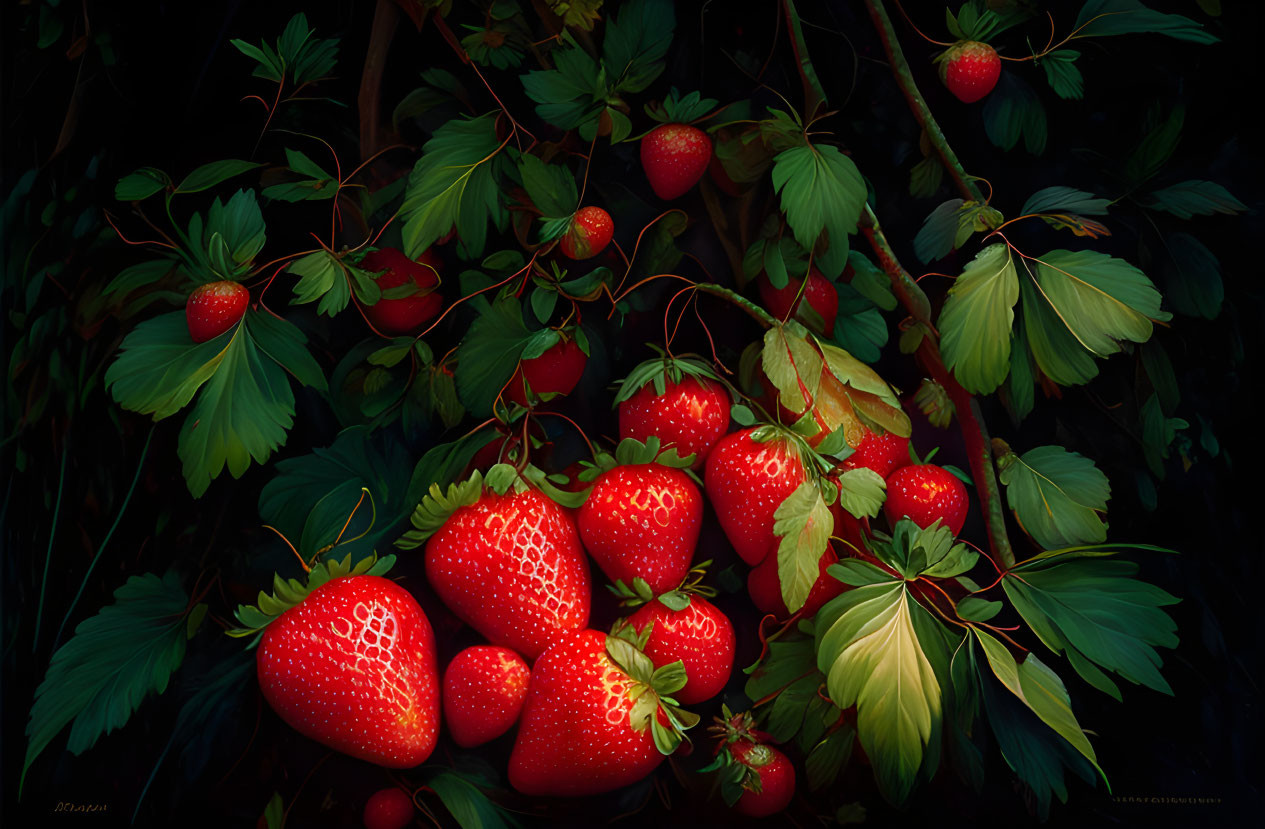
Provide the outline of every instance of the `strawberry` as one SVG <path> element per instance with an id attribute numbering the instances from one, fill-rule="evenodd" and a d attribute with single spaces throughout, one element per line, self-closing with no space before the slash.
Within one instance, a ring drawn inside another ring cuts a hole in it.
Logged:
<path id="1" fill-rule="evenodd" d="M 889 523 L 893 525 L 902 517 L 908 517 L 924 530 L 938 519 L 956 535 L 960 532 L 966 518 L 969 502 L 965 485 L 954 474 L 939 466 L 931 464 L 908 465 L 892 472 L 886 480 L 887 496 L 883 509 Z"/>
<path id="2" fill-rule="evenodd" d="M 807 283 L 794 313 L 795 317 L 816 333 L 832 337 L 839 306 L 838 292 L 834 285 L 815 268 L 810 268 L 807 274 Z M 782 289 L 774 288 L 766 273 L 758 278 L 759 295 L 767 310 L 774 316 L 783 320 L 792 317 L 791 307 L 799 293 L 804 280 L 790 277 Z M 805 302 L 820 319 L 820 324 L 804 311 Z"/>
<path id="3" fill-rule="evenodd" d="M 507 732 L 517 722 L 527 691 L 531 671 L 520 656 L 508 648 L 493 646 L 475 646 L 467 648 L 456 655 L 445 670 L 442 691 L 443 711 L 448 730 L 457 744 L 464 748 L 470 748 L 493 740 Z"/>
<path id="4" fill-rule="evenodd" d="M 890 432 L 879 433 L 868 432 L 854 452 L 846 458 L 841 467 L 845 470 L 863 467 L 872 470 L 885 479 L 896 469 L 910 465 L 912 461 L 909 451 L 910 439 Z"/>
<path id="5" fill-rule="evenodd" d="M 249 303 L 249 291 L 240 283 L 224 280 L 198 285 L 190 294 L 186 302 L 186 318 L 192 342 L 201 343 L 215 338 L 236 326 L 244 315 Z"/>
<path id="6" fill-rule="evenodd" d="M 413 821 L 415 808 L 411 795 L 402 790 L 394 787 L 379 791 L 369 798 L 364 808 L 363 819 L 365 829 L 403 829 Z"/>
<path id="7" fill-rule="evenodd" d="M 395 543 L 405 550 L 425 543 L 425 572 L 430 583 L 447 607 L 494 644 L 509 647 L 532 661 L 553 641 L 567 631 L 585 627 L 590 607 L 590 574 L 571 514 L 524 479 L 512 466 L 498 463 L 485 475 L 476 471 L 465 483 L 450 485 L 446 496 L 435 483 L 411 516 L 414 528 Z M 537 486 L 548 485 L 540 471 L 530 466 L 524 472 Z"/>
<path id="8" fill-rule="evenodd" d="M 689 358 L 669 358 L 665 356 L 660 359 L 646 361 L 635 368 L 623 382 L 615 398 L 618 407 L 620 438 L 644 441 L 655 435 L 665 448 L 674 447 L 681 456 L 695 454 L 692 469 L 701 469 L 713 445 L 725 434 L 729 424 L 730 398 L 724 386 L 707 365 Z"/>
<path id="9" fill-rule="evenodd" d="M 727 435 L 714 446 L 709 454 L 705 476 L 705 489 L 721 525 L 733 547 L 748 565 L 759 564 L 773 546 L 774 513 L 784 500 L 808 479 L 796 448 L 789 438 L 777 435 L 776 427 L 766 425 L 747 429 Z M 762 443 L 755 438 L 768 438 Z"/>
<path id="10" fill-rule="evenodd" d="M 586 206 L 576 212 L 566 233 L 562 237 L 559 243 L 559 248 L 564 255 L 573 260 L 584 260 L 597 255 L 605 249 L 613 237 L 614 226 L 610 214 L 600 207 Z"/>
<path id="11" fill-rule="evenodd" d="M 685 685 L 685 671 L 679 663 L 656 670 L 648 657 L 628 637 L 630 633 L 625 627 L 618 636 L 591 630 L 569 632 L 553 644 L 536 662 L 508 770 L 510 785 L 528 796 L 582 796 L 607 792 L 646 778 L 680 743 L 683 731 L 697 723 L 697 717 L 678 709 L 669 694 Z"/>
<path id="12" fill-rule="evenodd" d="M 779 576 L 777 551 L 775 545 L 765 559 L 748 573 L 748 591 L 757 609 L 763 614 L 770 614 L 781 620 L 791 617 L 784 600 Z M 797 615 L 805 619 L 811 618 L 828 601 L 841 594 L 845 588 L 844 584 L 826 572 L 827 568 L 839 560 L 832 546 L 827 546 L 819 561 L 819 576 L 811 588 L 803 606 Z"/>
<path id="13" fill-rule="evenodd" d="M 678 590 L 672 591 L 646 603 L 630 617 L 629 622 L 639 632 L 650 626 L 645 652 L 657 668 L 679 661 L 683 663 L 688 681 L 674 696 L 677 701 L 687 705 L 703 702 L 719 694 L 728 682 L 734 661 L 735 635 L 732 623 L 724 614 L 703 596 Z"/>
<path id="14" fill-rule="evenodd" d="M 642 138 L 640 146 L 641 163 L 652 189 L 660 199 L 669 200 L 682 196 L 694 186 L 706 171 L 712 156 L 712 144 L 710 139 L 701 129 L 681 123 L 667 123 L 656 127 Z"/>
<path id="15" fill-rule="evenodd" d="M 614 457 L 603 455 L 597 460 L 606 470 L 597 475 L 591 491 L 576 515 L 582 544 L 610 579 L 625 582 L 641 577 L 656 594 L 678 586 L 689 571 L 701 525 L 704 499 L 694 481 L 678 466 L 686 464 L 672 451 L 660 457 L 658 439 L 651 437 L 646 444 L 630 439 L 621 441 Z"/>
<path id="16" fill-rule="evenodd" d="M 569 394 L 578 383 L 586 365 L 588 356 L 575 339 L 565 339 L 558 342 L 536 357 L 521 360 L 504 392 L 505 399 L 525 407 L 529 406 L 529 400 L 534 402 L 549 397 Z"/>
<path id="17" fill-rule="evenodd" d="M 379 274 L 376 278 L 377 285 L 383 292 L 411 283 L 416 286 L 417 293 L 396 299 L 381 298 L 372 305 L 364 306 L 365 315 L 378 332 L 390 336 L 413 333 L 438 313 L 442 305 L 442 298 L 437 291 L 440 282 L 437 270 L 440 264 L 438 257 L 429 249 L 415 261 L 396 248 L 381 248 L 366 255 L 360 264 L 362 270 Z"/>
<path id="18" fill-rule="evenodd" d="M 742 783 L 744 790 L 734 806 L 734 810 L 743 815 L 756 818 L 768 816 L 784 810 L 793 798 L 795 790 L 795 774 L 793 766 L 787 757 L 779 750 L 771 746 L 746 740 L 737 740 L 729 749 L 735 761 L 747 767 L 750 771 Z"/>
<path id="19" fill-rule="evenodd" d="M 964 103 L 972 103 L 981 99 L 990 93 L 997 84 L 1001 69 L 1001 60 L 996 51 L 991 45 L 976 41 L 963 40 L 954 44 L 940 57 L 940 68 L 942 80 L 951 93 Z"/>
<path id="20" fill-rule="evenodd" d="M 333 749 L 388 768 L 413 768 L 428 759 L 439 733 L 440 695 L 433 632 L 427 617 L 409 592 L 381 575 L 395 559 L 365 559 L 352 568 L 349 557 L 341 562 L 318 563 L 310 572 L 307 584 L 275 578 L 276 596 L 260 595 L 260 607 L 238 607 L 237 618 L 246 626 L 229 632 L 236 636 L 261 634 L 256 658 L 261 694 L 288 725 L 306 736 Z"/>

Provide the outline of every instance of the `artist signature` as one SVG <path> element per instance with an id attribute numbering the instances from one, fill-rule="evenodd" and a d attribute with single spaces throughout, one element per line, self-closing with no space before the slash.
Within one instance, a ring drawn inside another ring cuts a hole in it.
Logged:
<path id="1" fill-rule="evenodd" d="M 110 809 L 109 804 L 103 803 L 75 802 L 71 801 L 58 801 L 52 809 L 53 813 L 76 814 L 96 814 L 107 813 Z"/>

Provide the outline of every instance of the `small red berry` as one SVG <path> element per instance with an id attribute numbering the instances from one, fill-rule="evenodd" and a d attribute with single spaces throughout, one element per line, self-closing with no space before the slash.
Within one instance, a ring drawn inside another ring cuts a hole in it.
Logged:
<path id="1" fill-rule="evenodd" d="M 366 254 L 360 265 L 361 269 L 371 273 L 381 273 L 376 279 L 378 287 L 383 291 L 413 282 L 422 293 L 395 299 L 382 298 L 372 305 L 365 306 L 364 311 L 371 324 L 381 333 L 390 336 L 412 333 L 438 313 L 442 305 L 442 296 L 436 291 L 439 281 L 437 270 L 441 261 L 428 249 L 415 261 L 410 259 L 400 250 L 393 248 L 383 248 Z"/>
<path id="2" fill-rule="evenodd" d="M 563 395 L 569 394 L 579 382 L 589 358 L 573 338 L 553 345 L 538 357 L 522 360 L 512 377 L 504 393 L 505 399 L 525 407 L 529 406 L 529 396 L 524 384 L 529 387 L 534 400 L 539 400 L 544 394 Z"/>
<path id="3" fill-rule="evenodd" d="M 865 437 L 852 455 L 848 456 L 843 465 L 845 470 L 862 467 L 870 469 L 885 479 L 895 470 L 911 464 L 912 460 L 909 454 L 909 445 L 910 441 L 908 437 L 900 437 L 890 432 L 879 434 L 868 431 Z"/>
<path id="4" fill-rule="evenodd" d="M 772 615 L 780 621 L 792 616 L 783 599 L 778 567 L 777 545 L 776 541 L 765 560 L 751 570 L 748 575 L 748 590 L 753 603 L 762 614 Z M 826 572 L 828 567 L 839 560 L 833 549 L 828 546 L 819 560 L 819 574 L 799 612 L 800 618 L 811 619 L 824 604 L 842 593 L 845 588 L 844 584 Z"/>
<path id="5" fill-rule="evenodd" d="M 938 519 L 956 535 L 960 532 L 966 518 L 969 502 L 965 485 L 954 474 L 939 466 L 931 464 L 905 466 L 892 472 L 886 480 L 887 496 L 883 509 L 889 523 L 894 525 L 901 517 L 910 517 L 919 527 L 926 528 Z"/>
<path id="6" fill-rule="evenodd" d="M 559 243 L 559 248 L 564 255 L 573 260 L 581 260 L 590 258 L 602 252 L 613 238 L 614 224 L 607 210 L 594 206 L 586 206 L 576 212 L 566 233 L 562 237 Z"/>
<path id="7" fill-rule="evenodd" d="M 199 285 L 190 294 L 186 303 L 186 318 L 192 340 L 196 343 L 206 342 L 233 328 L 242 319 L 249 303 L 249 291 L 240 283 L 224 280 Z"/>
<path id="8" fill-rule="evenodd" d="M 411 796 L 399 788 L 388 788 L 375 793 L 366 803 L 363 815 L 365 829 L 404 829 L 414 818 L 415 808 Z"/>
<path id="9" fill-rule="evenodd" d="M 660 125 L 645 136 L 640 143 L 640 156 L 643 168 L 651 187 L 660 199 L 669 200 L 677 198 L 689 191 L 706 172 L 712 156 L 712 144 L 710 139 L 701 129 L 684 124 L 675 123 Z"/>
<path id="10" fill-rule="evenodd" d="M 784 810 L 793 798 L 795 790 L 795 772 L 790 760 L 780 751 L 772 746 L 743 740 L 739 740 L 730 745 L 730 751 L 735 760 L 758 773 L 760 790 L 746 789 L 733 807 L 738 813 L 751 817 L 765 817 Z"/>
<path id="11" fill-rule="evenodd" d="M 808 282 L 796 307 L 795 316 L 799 319 L 805 302 L 822 319 L 823 325 L 820 329 L 816 324 L 805 323 L 809 328 L 827 336 L 832 336 L 839 306 L 838 292 L 834 285 L 815 268 L 811 268 L 807 275 Z M 780 319 L 790 318 L 792 304 L 800 293 L 801 279 L 791 278 L 781 290 L 774 288 L 767 275 L 763 273 L 758 281 L 761 300 L 772 315 Z"/>
<path id="12" fill-rule="evenodd" d="M 456 655 L 445 670 L 442 689 L 442 709 L 448 730 L 457 744 L 465 748 L 481 745 L 505 734 L 517 721 L 527 694 L 530 676 L 530 669 L 518 654 L 506 647 L 484 645 L 467 648 Z"/>
<path id="13" fill-rule="evenodd" d="M 943 81 L 950 92 L 963 102 L 972 103 L 981 99 L 990 93 L 997 84 L 1001 69 L 1001 61 L 996 51 L 990 44 L 974 41 L 959 41 L 945 53 L 941 67 Z"/>

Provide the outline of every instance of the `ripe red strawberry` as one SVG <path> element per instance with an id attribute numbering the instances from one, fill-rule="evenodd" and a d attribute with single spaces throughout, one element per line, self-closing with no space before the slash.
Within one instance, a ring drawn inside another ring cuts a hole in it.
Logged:
<path id="1" fill-rule="evenodd" d="M 477 746 L 495 739 L 506 733 L 518 720 L 528 689 L 530 670 L 521 657 L 508 648 L 493 646 L 472 646 L 458 653 L 445 670 L 443 679 L 442 706 L 448 730 L 457 744 L 465 748 Z"/>
<path id="2" fill-rule="evenodd" d="M 894 525 L 902 517 L 909 517 L 920 527 L 925 529 L 938 519 L 956 535 L 960 532 L 966 518 L 969 502 L 965 484 L 951 473 L 936 464 L 907 465 L 894 471 L 886 480 L 887 496 L 883 508 L 890 524 Z"/>
<path id="3" fill-rule="evenodd" d="M 428 759 L 439 733 L 440 686 L 431 624 L 411 594 L 394 582 L 376 575 L 337 575 L 340 564 L 320 565 L 313 569 L 309 584 L 328 578 L 271 621 L 256 608 L 239 608 L 238 618 L 252 628 L 234 631 L 234 635 L 247 635 L 265 624 L 256 657 L 261 693 L 280 717 L 295 730 L 337 751 L 390 768 L 413 768 Z M 307 588 L 292 580 L 287 589 L 271 602 L 282 605 Z M 341 565 L 343 574 L 349 569 L 349 559 Z"/>
<path id="4" fill-rule="evenodd" d="M 712 447 L 725 433 L 729 426 L 730 398 L 724 387 L 707 366 L 694 360 L 665 358 L 643 362 L 629 374 L 616 396 L 621 439 L 632 438 L 643 442 L 652 436 L 657 437 L 665 449 L 675 447 L 680 456 L 696 455 L 691 468 L 701 469 Z"/>
<path id="5" fill-rule="evenodd" d="M 578 383 L 586 365 L 588 357 L 575 339 L 566 339 L 545 350 L 539 357 L 521 360 L 504 393 L 505 399 L 525 407 L 532 401 L 540 400 L 543 395 L 565 395 L 570 393 Z"/>
<path id="6" fill-rule="evenodd" d="M 373 273 L 382 272 L 375 278 L 378 286 L 383 292 L 413 282 L 420 293 L 396 299 L 383 298 L 372 305 L 364 306 L 364 312 L 369 321 L 380 333 L 390 336 L 413 333 L 439 312 L 442 306 L 442 297 L 437 291 L 439 280 L 437 269 L 441 262 L 432 251 L 427 250 L 415 261 L 396 248 L 383 248 L 366 254 L 360 265 L 361 269 Z"/>
<path id="7" fill-rule="evenodd" d="M 576 212 L 567 231 L 559 240 L 559 248 L 564 255 L 573 260 L 584 260 L 597 255 L 605 249 L 613 237 L 614 226 L 610 214 L 600 207 L 586 206 Z"/>
<path id="8" fill-rule="evenodd" d="M 748 575 L 748 591 L 755 606 L 763 614 L 771 614 L 781 621 L 791 616 L 783 598 L 779 576 L 776 544 L 762 563 L 751 570 Z M 839 560 L 832 546 L 827 546 L 819 561 L 819 575 L 812 587 L 799 614 L 801 618 L 811 618 L 828 601 L 841 594 L 845 588 L 844 584 L 826 572 L 827 568 Z"/>
<path id="9" fill-rule="evenodd" d="M 697 486 L 684 471 L 657 463 L 636 463 L 616 466 L 598 476 L 588 497 L 577 513 L 577 525 L 584 546 L 610 580 L 630 583 L 637 577 L 644 579 L 655 593 L 667 592 L 680 584 L 689 571 L 701 525 L 703 501 Z"/>
<path id="10" fill-rule="evenodd" d="M 680 744 L 680 732 L 696 723 L 698 718 L 678 709 L 665 695 L 680 688 L 686 679 L 684 669 L 656 673 L 648 657 L 625 639 L 592 630 L 571 631 L 552 645 L 535 664 L 525 706 L 508 767 L 509 782 L 517 791 L 530 796 L 581 796 L 603 793 L 636 782 L 649 774 Z"/>
<path id="11" fill-rule="evenodd" d="M 794 446 L 787 437 L 775 436 L 763 443 L 752 439 L 776 427 L 760 426 L 729 434 L 718 442 L 709 454 L 705 476 L 705 489 L 721 525 L 733 547 L 749 565 L 759 564 L 774 545 L 774 514 L 779 505 L 808 478 Z"/>
<path id="12" fill-rule="evenodd" d="M 445 498 L 436 486 L 414 513 L 413 523 L 421 532 L 408 534 L 396 545 L 408 548 L 430 534 L 425 551 L 426 576 L 443 602 L 459 617 L 494 644 L 508 646 L 532 661 L 565 632 L 587 625 L 590 603 L 590 577 L 573 519 L 568 512 L 536 489 L 506 490 L 504 495 L 485 487 L 478 472 L 468 482 L 452 486 Z"/>
<path id="13" fill-rule="evenodd" d="M 640 155 L 643 168 L 653 191 L 660 199 L 669 200 L 677 198 L 689 191 L 698 181 L 706 171 L 712 156 L 712 144 L 710 139 L 702 130 L 685 124 L 671 123 L 660 125 L 641 139 Z"/>
<path id="14" fill-rule="evenodd" d="M 795 317 L 817 333 L 829 336 L 833 333 L 839 305 L 838 292 L 834 285 L 815 268 L 810 268 L 807 275 L 807 284 L 796 308 Z M 773 316 L 784 320 L 791 317 L 791 307 L 800 291 L 803 279 L 789 278 L 787 284 L 781 289 L 775 289 L 766 274 L 761 274 L 758 280 L 760 297 L 766 308 Z M 809 322 L 802 310 L 805 302 L 824 321 L 822 326 Z"/>
<path id="15" fill-rule="evenodd" d="M 186 318 L 192 340 L 196 343 L 206 342 L 233 328 L 242 318 L 249 304 L 249 291 L 238 282 L 224 280 L 198 285 L 190 294 L 186 303 Z"/>
<path id="16" fill-rule="evenodd" d="M 734 806 L 735 811 L 749 817 L 765 817 L 784 810 L 793 798 L 795 789 L 795 774 L 793 766 L 789 760 L 780 750 L 768 745 L 740 739 L 728 746 L 733 758 L 753 772 L 743 782 L 743 793 Z"/>
<path id="17" fill-rule="evenodd" d="M 403 829 L 414 820 L 415 808 L 411 795 L 398 788 L 388 788 L 375 793 L 366 803 L 363 815 L 365 829 Z"/>
<path id="18" fill-rule="evenodd" d="M 993 90 L 1000 76 L 1001 60 L 996 51 L 991 45 L 976 41 L 959 41 L 947 50 L 941 58 L 942 79 L 949 91 L 964 103 L 972 103 L 981 99 Z"/>
<path id="19" fill-rule="evenodd" d="M 651 625 L 645 651 L 657 668 L 680 660 L 684 666 L 688 682 L 672 698 L 686 705 L 702 702 L 719 694 L 728 682 L 734 661 L 735 635 L 732 623 L 720 610 L 702 596 L 674 591 L 641 606 L 628 620 L 638 632 Z"/>
<path id="20" fill-rule="evenodd" d="M 871 469 L 885 479 L 896 469 L 909 465 L 913 462 L 909 453 L 910 438 L 900 437 L 890 432 L 879 434 L 869 431 L 854 452 L 842 464 L 844 470 L 862 467 Z"/>

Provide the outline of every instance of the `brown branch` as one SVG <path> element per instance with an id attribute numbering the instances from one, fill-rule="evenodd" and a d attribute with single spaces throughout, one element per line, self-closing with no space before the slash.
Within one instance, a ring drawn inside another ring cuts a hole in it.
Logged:
<path id="1" fill-rule="evenodd" d="M 357 99 L 360 125 L 359 141 L 361 160 L 367 160 L 377 152 L 384 142 L 380 117 L 381 89 L 390 46 L 399 23 L 399 10 L 393 0 L 378 0 L 375 11 Z"/>

